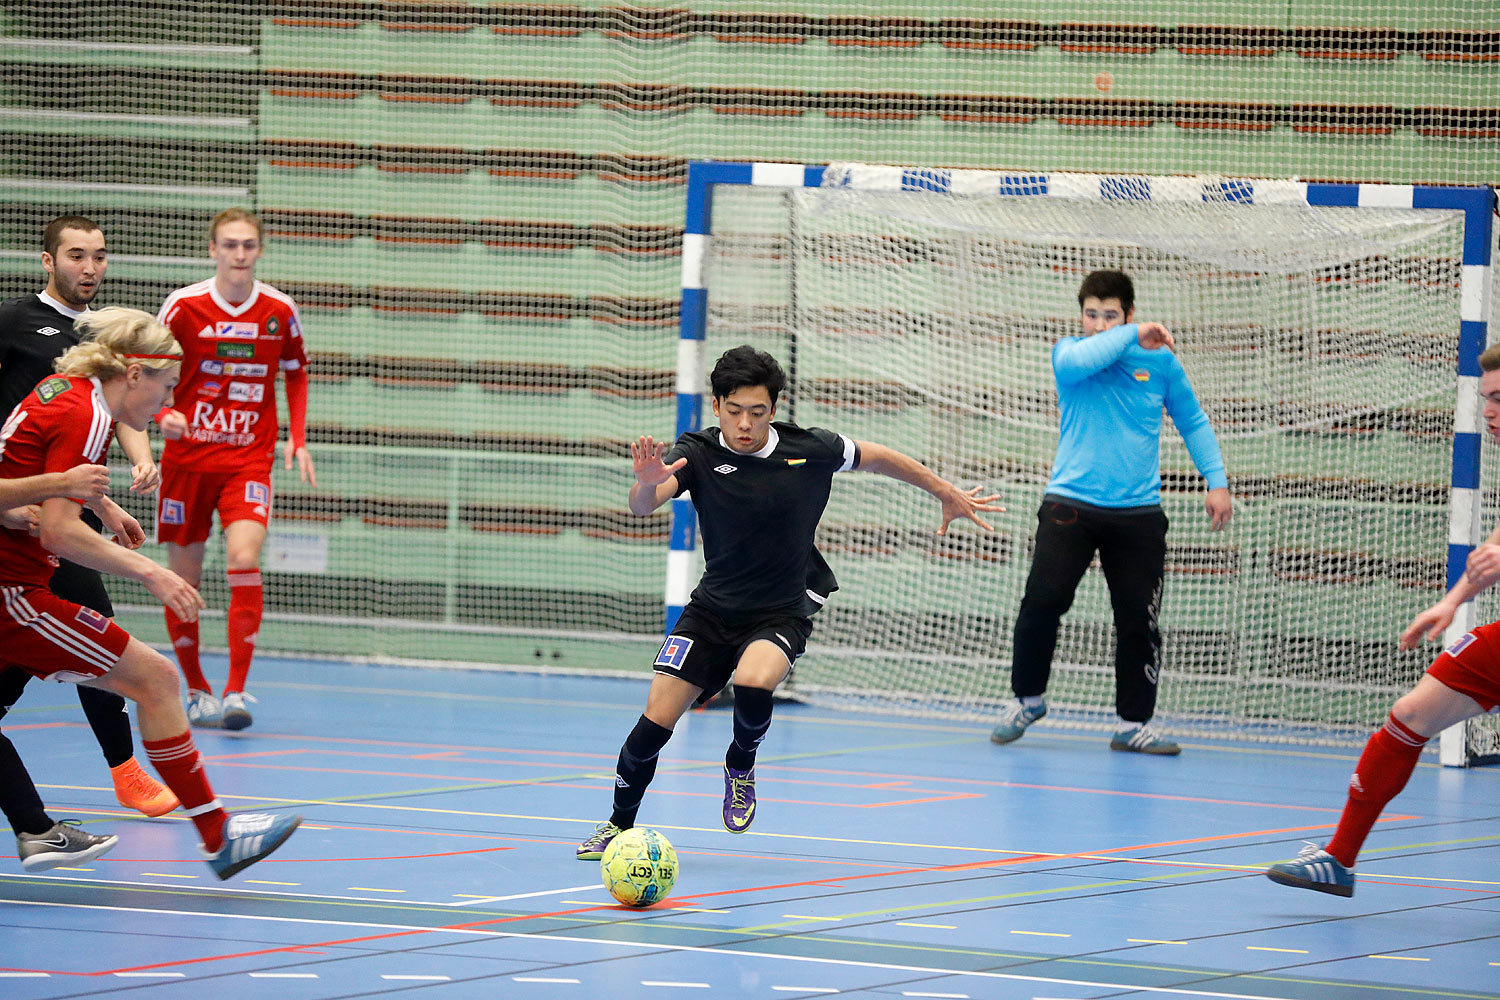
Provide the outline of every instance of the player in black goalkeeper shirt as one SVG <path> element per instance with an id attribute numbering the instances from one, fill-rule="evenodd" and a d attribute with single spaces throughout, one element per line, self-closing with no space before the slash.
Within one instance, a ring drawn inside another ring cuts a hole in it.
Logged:
<path id="1" fill-rule="evenodd" d="M 722 822 L 731 833 L 747 831 L 755 816 L 755 753 L 771 722 L 773 693 L 804 649 L 813 627 L 810 618 L 837 588 L 834 575 L 812 543 L 836 473 L 857 469 L 879 473 L 924 489 L 942 503 L 941 535 L 953 519 L 964 517 L 991 531 L 978 512 L 1004 510 L 989 504 L 997 497 L 955 487 L 912 458 L 884 446 L 773 420 L 786 377 L 774 357 L 744 345 L 722 355 L 710 375 L 717 426 L 682 435 L 672 448 L 644 436 L 631 445 L 636 480 L 628 495 L 631 512 L 644 517 L 674 497 L 690 491 L 703 539 L 705 570 L 684 611 L 656 657 L 646 709 L 625 741 L 618 759 L 613 812 L 576 851 L 579 860 L 598 859 L 614 836 L 631 827 L 672 729 L 686 710 L 734 682 L 733 738 L 725 758 Z"/>
<path id="2" fill-rule="evenodd" d="M 95 222 L 80 216 L 60 216 L 44 228 L 41 261 L 49 279 L 44 290 L 0 303 L 0 420 L 44 379 L 54 374 L 54 360 L 80 341 L 73 324 L 95 298 L 109 263 L 104 236 Z M 109 766 L 118 802 L 149 816 L 162 815 L 178 807 L 177 798 L 142 768 L 135 758 L 129 719 L 120 695 L 79 684 L 78 696 Z M 17 833 L 42 833 L 53 826 L 8 739 L 0 733 L 0 807 Z M 62 560 L 49 585 L 56 594 L 112 619 L 113 607 L 99 572 Z M 146 434 L 121 425 L 116 429 L 119 442 L 132 464 L 132 492 L 153 492 L 159 479 Z M 0 719 L 15 704 L 31 675 L 20 668 L 0 666 Z M 102 526 L 92 511 L 84 510 L 83 519 L 98 531 Z"/>

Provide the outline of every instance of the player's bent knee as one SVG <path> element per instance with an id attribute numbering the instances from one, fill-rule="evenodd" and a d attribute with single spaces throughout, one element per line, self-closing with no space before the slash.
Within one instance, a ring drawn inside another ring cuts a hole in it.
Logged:
<path id="1" fill-rule="evenodd" d="M 166 657 L 133 637 L 118 662 L 108 675 L 111 682 L 109 686 L 138 702 L 149 702 L 162 699 L 177 700 L 179 683 L 176 669 Z"/>

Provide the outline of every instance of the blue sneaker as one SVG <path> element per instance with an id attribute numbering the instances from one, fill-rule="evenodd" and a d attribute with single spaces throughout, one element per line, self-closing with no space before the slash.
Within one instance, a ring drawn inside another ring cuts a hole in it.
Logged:
<path id="1" fill-rule="evenodd" d="M 221 702 L 209 692 L 189 690 L 186 713 L 190 725 L 202 728 L 222 728 L 223 710 Z"/>
<path id="2" fill-rule="evenodd" d="M 724 766 L 725 787 L 722 816 L 724 828 L 732 833 L 744 833 L 753 822 L 756 806 L 754 769 L 740 771 Z"/>
<path id="3" fill-rule="evenodd" d="M 1111 750 L 1142 753 L 1152 755 L 1178 755 L 1182 750 L 1177 743 L 1159 734 L 1148 723 L 1116 732 L 1110 741 Z"/>
<path id="4" fill-rule="evenodd" d="M 226 880 L 250 865 L 265 858 L 279 847 L 301 823 L 302 815 L 281 815 L 266 813 L 240 813 L 229 816 L 223 831 L 224 844 L 216 853 L 200 848 L 206 861 L 220 880 Z"/>
<path id="5" fill-rule="evenodd" d="M 1047 707 L 1044 701 L 1034 706 L 1026 706 L 1018 698 L 1002 708 L 999 722 L 990 733 L 990 742 L 998 744 L 1006 744 L 1019 739 L 1030 725 L 1047 715 Z"/>
<path id="6" fill-rule="evenodd" d="M 1278 884 L 1307 889 L 1347 897 L 1353 897 L 1355 882 L 1354 870 L 1345 867 L 1336 859 L 1315 844 L 1308 842 L 1295 860 L 1276 864 L 1267 869 L 1266 876 Z"/>
<path id="7" fill-rule="evenodd" d="M 604 851 L 612 840 L 625 831 L 610 821 L 605 821 L 596 825 L 595 829 L 589 837 L 579 845 L 576 851 L 576 857 L 580 860 L 601 860 Z"/>

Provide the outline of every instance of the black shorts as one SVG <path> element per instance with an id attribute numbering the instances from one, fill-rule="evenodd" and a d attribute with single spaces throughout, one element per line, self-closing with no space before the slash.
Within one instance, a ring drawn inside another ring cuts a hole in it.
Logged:
<path id="1" fill-rule="evenodd" d="M 782 650 L 790 665 L 804 652 L 812 630 L 810 618 L 788 615 L 770 615 L 740 624 L 731 624 L 713 612 L 690 602 L 660 649 L 653 665 L 654 672 L 680 678 L 703 689 L 696 703 L 701 704 L 715 695 L 728 684 L 743 652 L 750 643 L 759 640 L 768 640 Z"/>

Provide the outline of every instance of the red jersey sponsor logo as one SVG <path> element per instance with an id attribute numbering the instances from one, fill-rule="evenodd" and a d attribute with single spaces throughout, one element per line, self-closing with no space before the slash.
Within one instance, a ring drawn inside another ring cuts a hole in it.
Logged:
<path id="1" fill-rule="evenodd" d="M 231 402 L 249 402 L 258 403 L 263 401 L 265 388 L 264 383 L 230 382 L 227 397 Z"/>
<path id="2" fill-rule="evenodd" d="M 224 340 L 255 340 L 259 338 L 260 328 L 258 323 L 237 321 L 221 321 L 214 324 L 213 338 Z"/>

